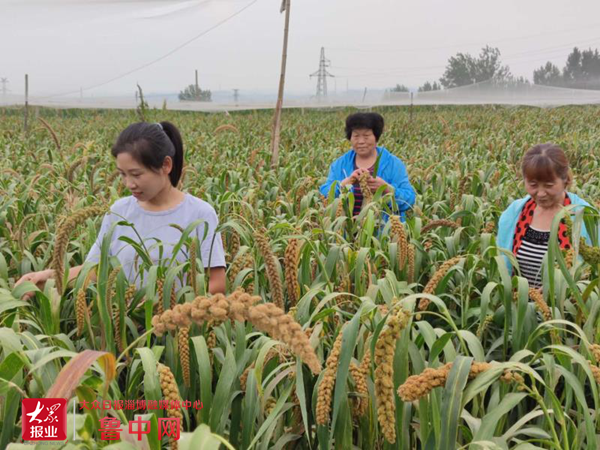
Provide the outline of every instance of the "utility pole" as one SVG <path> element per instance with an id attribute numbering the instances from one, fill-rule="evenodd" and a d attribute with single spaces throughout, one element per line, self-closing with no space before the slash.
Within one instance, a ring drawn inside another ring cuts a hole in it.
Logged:
<path id="1" fill-rule="evenodd" d="M 8 82 L 8 78 L 3 78 L 5 77 L 1 78 L 0 77 L 0 81 L 2 84 L 2 95 L 5 96 L 6 96 L 7 92 L 7 88 L 6 85 Z"/>
<path id="2" fill-rule="evenodd" d="M 199 89 L 198 80 L 198 70 L 195 70 L 195 86 L 197 93 Z"/>
<path id="3" fill-rule="evenodd" d="M 327 98 L 327 77 L 335 77 L 326 70 L 330 65 L 330 60 L 325 58 L 325 51 L 323 46 L 321 50 L 319 68 L 317 71 L 310 75 L 310 79 L 315 76 L 317 77 L 317 87 L 316 96 L 318 100 L 323 100 L 321 99 Z"/>
<path id="4" fill-rule="evenodd" d="M 285 20 L 283 46 L 282 55 L 281 70 L 277 102 L 274 114 L 271 147 L 272 156 L 271 167 L 276 168 L 278 164 L 281 121 L 281 112 L 283 100 L 287 54 L 289 27 L 290 12 L 291 0 L 282 0 L 280 11 L 280 13 L 285 12 Z"/>
<path id="5" fill-rule="evenodd" d="M 235 88 L 237 89 L 233 89 L 233 93 L 234 103 L 237 107 L 239 99 L 239 89 Z"/>

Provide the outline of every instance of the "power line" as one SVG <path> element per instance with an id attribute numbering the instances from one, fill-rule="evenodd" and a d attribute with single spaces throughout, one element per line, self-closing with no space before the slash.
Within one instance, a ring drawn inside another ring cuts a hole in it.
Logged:
<path id="1" fill-rule="evenodd" d="M 561 45 L 511 54 L 502 56 L 502 60 L 518 60 L 510 64 L 521 64 L 537 62 L 546 60 L 550 57 L 549 53 L 563 52 L 575 45 L 589 45 L 595 43 L 600 43 L 600 38 L 594 38 L 583 42 L 579 41 Z M 411 73 L 415 71 L 427 71 L 431 72 L 446 68 L 446 65 L 435 65 L 431 66 L 403 67 L 387 68 L 374 72 L 340 75 L 337 77 L 344 78 L 355 78 L 369 76 L 387 76 L 408 75 L 417 76 L 422 74 Z M 365 68 L 354 67 L 332 66 L 335 69 L 358 70 L 365 70 Z M 523 56 L 535 55 L 537 56 L 545 53 L 547 56 L 532 58 L 527 58 L 523 59 Z"/>
<path id="2" fill-rule="evenodd" d="M 558 46 L 547 47 L 540 49 L 532 50 L 510 54 L 502 56 L 502 59 L 515 58 L 531 54 L 539 55 L 541 53 L 563 51 L 573 46 L 581 45 L 587 45 L 599 42 L 600 38 L 597 37 L 590 40 L 573 42 L 566 44 L 562 44 Z M 331 68 L 353 70 L 365 70 L 365 67 L 353 67 L 333 66 Z M 394 68 L 386 68 L 379 71 L 376 73 L 385 73 L 385 71 L 393 71 L 409 69 L 410 68 L 402 67 L 398 67 Z M 443 67 L 442 65 L 411 67 L 410 69 L 433 69 Z"/>
<path id="3" fill-rule="evenodd" d="M 412 53 L 425 51 L 451 49 L 461 47 L 486 45 L 481 41 L 476 42 L 429 47 L 414 47 L 410 49 L 380 49 L 382 48 L 374 49 L 349 48 L 331 47 L 326 47 L 327 50 L 346 52 L 369 53 L 392 53 L 396 52 L 401 53 Z M 517 37 L 496 39 L 489 39 L 486 43 L 499 43 L 516 41 L 538 37 L 561 34 L 590 29 L 596 29 L 600 28 L 600 23 L 596 23 L 585 27 L 581 27 L 553 32 L 545 32 Z"/>
<path id="4" fill-rule="evenodd" d="M 161 56 L 149 62 L 128 71 L 120 75 L 103 82 L 79 90 L 43 97 L 41 97 L 42 99 L 68 95 L 90 90 L 106 85 L 146 68 L 167 58 L 183 48 L 229 21 L 249 8 L 260 0 L 252 0 L 249 4 L 219 22 L 213 26 L 193 37 Z"/>
<path id="5" fill-rule="evenodd" d="M 563 44 L 556 46 L 548 47 L 540 49 L 534 50 L 530 50 L 509 55 L 505 57 L 510 58 L 517 56 L 534 54 L 538 54 L 541 52 L 554 52 L 562 49 L 562 50 L 571 48 L 573 46 L 580 46 L 593 44 L 598 42 L 600 38 L 596 37 L 595 38 L 583 41 L 579 40 L 567 44 Z"/>

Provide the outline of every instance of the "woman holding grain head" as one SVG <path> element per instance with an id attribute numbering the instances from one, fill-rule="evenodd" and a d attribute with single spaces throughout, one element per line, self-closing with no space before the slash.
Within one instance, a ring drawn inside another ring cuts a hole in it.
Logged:
<path id="1" fill-rule="evenodd" d="M 125 274 L 131 282 L 136 281 L 138 275 L 135 265 L 137 253 L 133 247 L 119 238 L 125 237 L 137 242 L 141 237 L 150 254 L 151 259 L 155 262 L 160 258 L 156 239 L 163 244 L 163 259 L 172 257 L 173 248 L 181 238 L 181 231 L 171 225 L 175 224 L 184 229 L 194 221 L 202 220 L 195 233 L 201 243 L 201 259 L 209 278 L 208 291 L 213 294 L 225 292 L 225 260 L 221 235 L 216 230 L 218 218 L 214 208 L 205 201 L 176 189 L 182 173 L 184 158 L 183 142 L 179 131 L 171 122 L 135 123 L 127 127 L 119 136 L 112 150 L 122 181 L 132 194 L 115 202 L 103 219 L 99 235 L 85 261 L 98 262 L 103 238 L 114 223 L 124 220 L 131 223 L 135 227 L 117 225 L 111 237 L 110 255 L 118 257 Z M 26 274 L 17 282 L 30 281 L 40 287 L 55 274 L 52 269 Z M 77 266 L 69 269 L 68 280 L 76 278 L 83 266 Z M 175 259 L 182 264 L 187 260 L 181 249 Z M 205 226 L 208 230 L 204 237 Z"/>
<path id="2" fill-rule="evenodd" d="M 363 194 L 359 180 L 362 176 L 366 176 L 369 190 L 374 193 L 383 185 L 385 194 L 392 191 L 402 219 L 405 211 L 411 208 L 415 201 L 415 191 L 410 183 L 405 165 L 398 157 L 390 153 L 384 146 L 376 146 L 384 130 L 384 119 L 379 113 L 355 113 L 347 117 L 345 130 L 347 138 L 353 147 L 331 164 L 327 181 L 320 187 L 320 191 L 323 196 L 328 196 L 331 187 L 335 181 L 335 197 L 338 197 L 341 191 L 341 186 L 350 186 L 355 199 L 353 215 L 359 214 L 362 206 Z M 373 177 L 376 161 L 380 157 L 377 175 Z"/>
<path id="3" fill-rule="evenodd" d="M 530 287 L 539 288 L 542 283 L 542 261 L 547 252 L 550 235 L 551 225 L 556 215 L 565 206 L 570 205 L 591 206 L 587 202 L 573 193 L 567 191 L 572 179 L 567 158 L 563 150 L 554 143 L 538 144 L 528 150 L 522 159 L 522 173 L 526 190 L 528 195 L 522 199 L 516 200 L 500 216 L 497 242 L 499 247 L 506 249 L 514 254 L 518 262 L 521 274 L 528 280 Z M 560 248 L 567 250 L 572 248 L 564 220 L 559 224 L 558 237 Z M 581 233 L 589 242 L 589 235 L 583 227 Z"/>

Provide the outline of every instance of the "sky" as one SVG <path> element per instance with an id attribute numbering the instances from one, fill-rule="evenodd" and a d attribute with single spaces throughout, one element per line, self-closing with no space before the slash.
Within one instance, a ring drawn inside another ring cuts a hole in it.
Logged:
<path id="1" fill-rule="evenodd" d="M 132 95 L 138 82 L 146 93 L 175 93 L 194 82 L 194 70 L 198 69 L 200 86 L 214 91 L 240 89 L 240 94 L 257 91 L 275 93 L 278 88 L 285 14 L 280 13 L 280 0 L 0 0 L 0 77 L 8 78 L 10 93 L 21 94 L 24 88 L 24 74 L 29 73 L 30 95 L 82 94 L 86 96 Z M 321 46 L 330 62 L 329 92 L 389 88 L 398 83 L 414 88 L 441 77 L 449 57 L 459 52 L 477 55 L 485 44 L 500 48 L 503 63 L 509 65 L 513 74 L 532 79 L 533 70 L 550 60 L 562 69 L 567 56 L 573 48 L 600 48 L 600 2 L 589 0 L 566 1 L 562 0 L 506 0 L 502 2 L 481 0 L 291 0 L 286 93 L 313 93 L 316 89 L 316 79 L 308 76 L 318 69 Z"/>

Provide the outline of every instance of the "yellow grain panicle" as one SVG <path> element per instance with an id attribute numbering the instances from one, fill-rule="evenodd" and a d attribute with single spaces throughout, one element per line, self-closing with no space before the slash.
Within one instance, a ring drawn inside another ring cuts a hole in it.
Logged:
<path id="1" fill-rule="evenodd" d="M 494 232 L 495 228 L 495 224 L 492 220 L 485 225 L 485 226 L 482 231 L 482 233 L 486 233 L 490 234 Z"/>
<path id="2" fill-rule="evenodd" d="M 423 293 L 428 294 L 434 294 L 436 288 L 439 283 L 444 277 L 450 269 L 459 263 L 462 258 L 459 255 L 443 263 L 433 276 L 429 281 L 424 289 Z M 426 298 L 421 298 L 418 305 L 418 309 L 421 311 L 425 310 L 429 306 L 430 300 Z"/>
<path id="3" fill-rule="evenodd" d="M 228 272 L 229 282 L 232 286 L 235 280 L 235 279 L 239 273 L 244 269 L 248 268 L 252 268 L 254 264 L 254 260 L 249 253 L 245 253 L 236 257 L 233 262 L 230 266 Z"/>
<path id="4" fill-rule="evenodd" d="M 332 396 L 334 388 L 342 342 L 343 332 L 340 330 L 329 355 L 326 361 L 326 366 L 324 374 L 318 388 L 316 412 L 316 421 L 318 425 L 323 425 L 329 422 L 330 418 Z"/>
<path id="5" fill-rule="evenodd" d="M 76 211 L 71 215 L 62 220 L 56 234 L 54 250 L 51 266 L 54 271 L 54 276 L 58 292 L 62 294 L 63 290 L 64 260 L 70 238 L 77 227 L 89 218 L 103 214 L 107 210 L 107 206 L 92 206 Z"/>
<path id="6" fill-rule="evenodd" d="M 566 251 L 564 256 L 566 265 L 569 270 L 573 267 L 575 253 L 574 248 L 571 247 L 571 248 Z"/>
<path id="7" fill-rule="evenodd" d="M 367 172 L 363 172 L 360 176 L 358 181 L 360 186 L 363 197 L 362 206 L 363 207 L 373 201 L 373 194 L 369 188 L 368 181 L 373 177 Z"/>
<path id="8" fill-rule="evenodd" d="M 339 197 L 336 209 L 335 217 L 338 218 L 343 216 L 344 214 L 343 202 L 343 198 L 341 197 Z"/>
<path id="9" fill-rule="evenodd" d="M 169 405 L 177 403 L 181 404 L 182 400 L 179 391 L 175 378 L 169 367 L 159 363 L 157 367 L 161 389 L 163 394 L 163 398 L 167 401 Z M 180 409 L 168 407 L 167 412 L 167 417 L 172 418 L 180 418 L 180 432 L 183 428 L 183 415 Z M 171 449 L 178 449 L 178 442 L 172 437 L 170 437 L 170 443 Z"/>
<path id="10" fill-rule="evenodd" d="M 595 359 L 597 363 L 600 363 L 600 345 L 596 344 L 591 344 L 589 350 L 591 352 Z"/>
<path id="11" fill-rule="evenodd" d="M 579 244 L 579 253 L 585 262 L 593 266 L 600 264 L 600 248 L 588 245 L 584 237 L 580 237 Z M 572 239 L 572 230 L 573 224 L 571 219 L 570 214 L 566 213 L 563 218 L 563 222 L 565 223 L 567 235 Z"/>
<path id="12" fill-rule="evenodd" d="M 596 381 L 596 383 L 600 384 L 600 367 L 597 366 L 593 364 L 589 363 L 593 376 Z"/>
<path id="13" fill-rule="evenodd" d="M 290 239 L 285 251 L 284 259 L 285 277 L 287 291 L 290 307 L 296 305 L 300 294 L 300 285 L 298 281 L 298 265 L 301 248 L 301 241 L 297 239 Z"/>
<path id="14" fill-rule="evenodd" d="M 531 288 L 529 290 L 529 297 L 535 302 L 536 308 L 542 315 L 542 316 L 546 322 L 552 320 L 552 314 L 550 309 L 543 297 L 542 293 L 539 289 Z"/>
<path id="15" fill-rule="evenodd" d="M 478 338 L 481 338 L 487 329 L 490 324 L 492 323 L 493 319 L 493 315 L 487 315 L 484 319 L 480 324 L 477 330 L 476 335 Z"/>
<path id="16" fill-rule="evenodd" d="M 580 239 L 580 243 L 579 252 L 585 262 L 592 266 L 596 266 L 596 265 L 600 264 L 600 247 L 596 247 L 588 245 L 583 237 Z"/>
<path id="17" fill-rule="evenodd" d="M 276 405 L 277 401 L 274 397 L 268 397 L 265 403 L 265 417 L 267 417 L 271 414 L 274 409 Z"/>
<path id="18" fill-rule="evenodd" d="M 360 365 L 352 363 L 350 367 L 350 371 L 355 382 L 357 398 L 353 402 L 353 411 L 356 417 L 363 417 L 367 410 L 369 403 L 369 395 L 367 381 L 368 372 L 370 371 L 370 352 L 367 350 Z"/>
<path id="19" fill-rule="evenodd" d="M 415 274 L 415 266 L 416 250 L 414 245 L 413 244 L 409 244 L 408 249 L 408 263 L 407 280 L 409 283 L 414 282 Z"/>
<path id="20" fill-rule="evenodd" d="M 217 294 L 210 297 L 198 297 L 191 303 L 178 304 L 174 308 L 152 318 L 152 325 L 157 336 L 161 336 L 168 331 L 172 331 L 182 326 L 189 326 L 192 322 L 200 324 L 210 320 L 221 322 L 227 320 L 248 321 L 256 328 L 285 343 L 303 360 L 316 375 L 321 369 L 320 363 L 308 339 L 302 328 L 291 316 L 272 303 L 254 304 L 262 299 L 258 296 L 251 296 L 240 289 L 226 297 L 222 294 Z"/>
<path id="21" fill-rule="evenodd" d="M 239 132 L 239 131 L 234 125 L 230 124 L 224 124 L 215 128 L 214 132 L 212 133 L 216 134 L 220 133 L 224 131 L 228 131 Z"/>
<path id="22" fill-rule="evenodd" d="M 404 267 L 408 256 L 408 251 L 409 245 L 407 236 L 403 226 L 399 217 L 397 216 L 390 216 L 391 234 L 397 243 L 398 247 L 398 262 L 399 268 L 401 271 Z"/>
<path id="23" fill-rule="evenodd" d="M 156 291 L 157 303 L 155 306 L 155 310 L 158 315 L 162 314 L 164 311 L 163 293 L 164 287 L 164 279 L 160 278 L 156 280 Z"/>
<path id="24" fill-rule="evenodd" d="M 393 359 L 397 340 L 400 336 L 402 330 L 408 325 L 410 315 L 402 309 L 398 309 L 398 311 L 395 315 L 388 317 L 386 325 L 376 342 L 374 359 L 375 365 L 375 390 L 377 402 L 377 414 L 379 423 L 383 434 L 388 442 L 394 443 L 396 438 L 395 427 L 395 404 L 393 374 Z"/>
<path id="25" fill-rule="evenodd" d="M 271 296 L 274 302 L 279 308 L 284 309 L 283 297 L 284 299 L 283 291 L 283 287 L 277 268 L 276 258 L 271 249 L 269 239 L 267 238 L 265 229 L 260 229 L 255 235 L 255 239 L 260 252 L 264 259 L 271 292 Z"/>
<path id="26" fill-rule="evenodd" d="M 77 335 L 81 337 L 85 324 L 85 317 L 87 312 L 86 293 L 86 289 L 83 288 L 78 291 L 76 298 L 76 313 Z"/>
<path id="27" fill-rule="evenodd" d="M 411 376 L 398 388 L 398 394 L 403 401 L 408 402 L 413 402 L 429 394 L 435 388 L 445 385 L 449 374 L 452 367 L 452 363 L 448 363 L 438 368 L 427 368 L 421 374 Z M 472 379 L 481 373 L 491 368 L 491 363 L 480 363 L 474 362 L 471 366 L 468 379 Z"/>
<path id="28" fill-rule="evenodd" d="M 445 219 L 437 219 L 439 220 L 434 220 L 430 222 L 421 229 L 421 234 L 425 234 L 426 233 L 432 229 L 440 227 L 448 227 L 454 229 L 458 228 L 459 224 L 453 221 Z"/>
<path id="29" fill-rule="evenodd" d="M 231 262 L 236 256 L 240 248 L 240 237 L 236 230 L 231 230 L 229 234 L 228 245 L 229 251 L 226 256 L 228 260 L 227 262 Z"/>
<path id="30" fill-rule="evenodd" d="M 179 356 L 181 363 L 184 382 L 186 387 L 190 387 L 190 368 L 189 337 L 189 333 L 190 327 L 179 327 L 178 334 L 178 342 Z"/>
<path id="31" fill-rule="evenodd" d="M 123 342 L 121 336 L 121 329 L 120 310 L 119 306 L 116 302 L 113 306 L 113 315 L 115 335 L 114 337 L 116 341 L 118 352 L 122 353 L 124 349 Z"/>
<path id="32" fill-rule="evenodd" d="M 517 383 L 517 391 L 522 391 L 526 390 L 526 386 L 524 377 L 519 373 L 515 371 L 511 370 L 506 370 L 500 378 L 501 381 L 507 383 Z"/>
<path id="33" fill-rule="evenodd" d="M 129 285 L 125 293 L 125 303 L 129 309 L 134 299 L 137 289 L 135 285 Z"/>

